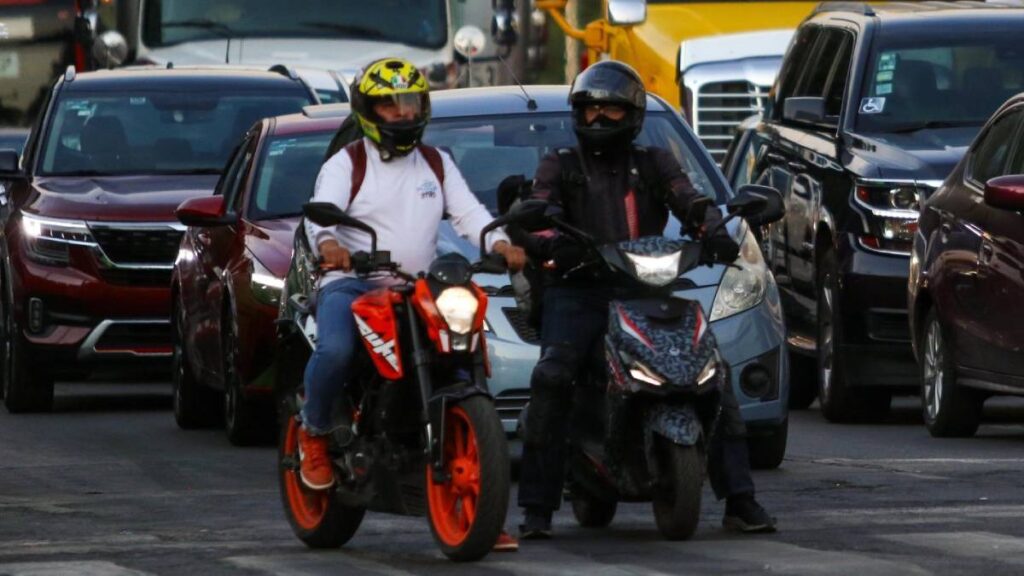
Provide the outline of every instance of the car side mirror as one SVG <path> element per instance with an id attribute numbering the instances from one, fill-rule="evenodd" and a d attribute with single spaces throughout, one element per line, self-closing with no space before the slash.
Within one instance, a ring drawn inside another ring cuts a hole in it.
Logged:
<path id="1" fill-rule="evenodd" d="M 183 225 L 195 227 L 213 227 L 232 223 L 236 219 L 231 215 L 227 215 L 225 197 L 220 195 L 213 195 L 188 199 L 178 206 L 175 212 L 177 218 Z"/>
<path id="2" fill-rule="evenodd" d="M 726 205 L 729 214 L 743 217 L 751 226 L 759 226 L 777 221 L 784 216 L 784 204 L 780 193 L 774 188 L 758 185 L 743 185 L 737 193 Z"/>
<path id="3" fill-rule="evenodd" d="M 810 123 L 826 123 L 825 104 L 825 99 L 820 97 L 791 97 L 784 100 L 783 108 L 783 119 L 788 121 Z"/>
<path id="4" fill-rule="evenodd" d="M 19 165 L 19 160 L 20 156 L 17 151 L 3 148 L 0 152 L 0 178 L 16 178 L 22 175 Z"/>
<path id="5" fill-rule="evenodd" d="M 1019 212 L 1024 212 L 1024 175 L 1008 175 L 989 179 L 985 185 L 984 198 L 985 203 L 992 207 Z"/>
<path id="6" fill-rule="evenodd" d="M 646 0 L 608 0 L 608 20 L 612 25 L 619 26 L 629 26 L 642 24 L 646 21 L 647 5 Z"/>
<path id="7" fill-rule="evenodd" d="M 97 37 L 93 43 L 92 54 L 99 67 L 111 69 L 119 66 L 127 60 L 128 54 L 128 45 L 127 41 L 123 35 L 116 31 L 111 30 L 105 32 Z"/>

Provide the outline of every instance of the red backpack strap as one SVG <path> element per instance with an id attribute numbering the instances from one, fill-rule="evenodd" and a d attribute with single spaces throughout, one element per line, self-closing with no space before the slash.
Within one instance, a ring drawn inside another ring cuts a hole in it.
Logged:
<path id="1" fill-rule="evenodd" d="M 433 147 L 421 144 L 417 147 L 424 157 L 441 186 L 443 188 L 445 180 L 445 175 L 443 159 L 440 151 Z"/>
<path id="2" fill-rule="evenodd" d="M 361 138 L 349 144 L 344 148 L 349 156 L 353 166 L 351 177 L 351 184 L 349 205 L 350 207 L 360 190 L 366 175 L 367 163 L 367 154 L 364 140 Z"/>

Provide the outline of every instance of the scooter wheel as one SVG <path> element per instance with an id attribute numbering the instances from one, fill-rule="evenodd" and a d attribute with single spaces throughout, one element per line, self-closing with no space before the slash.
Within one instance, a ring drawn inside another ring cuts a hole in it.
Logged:
<path id="1" fill-rule="evenodd" d="M 508 505 L 510 479 L 509 474 L 508 448 L 501 422 L 490 400 L 482 396 L 472 396 L 447 409 L 443 438 L 445 481 L 436 481 L 431 464 L 426 464 L 426 487 L 429 523 L 435 540 L 447 558 L 458 561 L 473 561 L 484 557 L 493 547 L 503 528 Z"/>
<path id="2" fill-rule="evenodd" d="M 694 534 L 698 525 L 701 507 L 701 496 L 704 473 L 704 456 L 697 446 L 682 446 L 660 438 L 658 444 L 659 463 L 664 475 L 660 487 L 654 495 L 653 508 L 656 524 L 663 537 L 669 540 L 687 540 Z"/>
<path id="3" fill-rule="evenodd" d="M 581 527 L 592 528 L 603 528 L 608 526 L 614 519 L 617 509 L 617 502 L 598 499 L 588 494 L 574 493 L 571 502 L 574 516 Z"/>
<path id="4" fill-rule="evenodd" d="M 315 491 L 307 489 L 300 479 L 298 440 L 300 422 L 292 415 L 288 415 L 283 423 L 279 449 L 279 474 L 280 492 L 286 516 L 296 536 L 311 548 L 337 548 L 345 544 L 356 533 L 365 513 L 365 509 L 345 506 L 338 501 L 333 490 Z"/>

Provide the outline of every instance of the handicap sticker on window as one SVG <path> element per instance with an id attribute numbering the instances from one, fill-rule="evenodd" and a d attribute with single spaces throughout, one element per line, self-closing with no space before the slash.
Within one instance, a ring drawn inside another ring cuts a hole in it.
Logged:
<path id="1" fill-rule="evenodd" d="M 863 98 L 860 107 L 860 112 L 863 114 L 878 114 L 883 112 L 884 110 L 886 99 L 885 97 L 870 97 L 866 98 Z"/>

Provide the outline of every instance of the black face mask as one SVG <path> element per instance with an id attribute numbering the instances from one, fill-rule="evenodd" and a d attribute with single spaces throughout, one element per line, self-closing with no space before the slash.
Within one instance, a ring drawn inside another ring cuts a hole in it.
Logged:
<path id="1" fill-rule="evenodd" d="M 598 151 L 605 151 L 630 146 L 638 130 L 631 111 L 627 113 L 625 117 L 619 120 L 613 120 L 601 113 L 589 124 L 585 124 L 585 114 L 583 109 L 574 110 L 575 122 L 575 131 L 581 146 L 589 150 Z"/>

